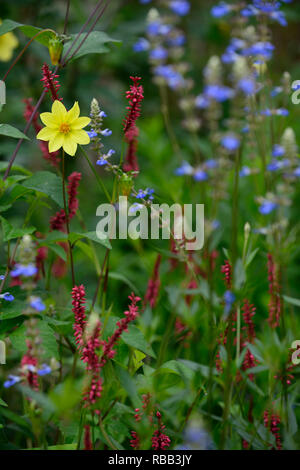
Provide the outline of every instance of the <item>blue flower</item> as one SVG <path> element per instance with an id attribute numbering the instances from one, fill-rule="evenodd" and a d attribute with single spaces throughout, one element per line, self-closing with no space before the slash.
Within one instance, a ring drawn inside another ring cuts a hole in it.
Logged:
<path id="1" fill-rule="evenodd" d="M 10 302 L 14 300 L 14 296 L 12 295 L 8 292 L 1 294 L 0 295 L 0 299 L 3 298 L 5 300 Z"/>
<path id="2" fill-rule="evenodd" d="M 171 65 L 160 65 L 156 67 L 155 67 L 154 71 L 155 75 L 163 77 L 167 82 L 169 86 L 173 89 L 175 89 L 179 87 L 182 87 L 185 83 L 184 79 L 180 73 L 175 70 L 174 69 Z"/>
<path id="3" fill-rule="evenodd" d="M 242 53 L 245 56 L 253 56 L 257 55 L 262 56 L 267 59 L 271 59 L 273 51 L 276 47 L 269 42 L 258 42 L 243 50 Z"/>
<path id="4" fill-rule="evenodd" d="M 172 47 L 180 47 L 184 45 L 186 40 L 185 36 L 182 34 L 180 34 L 173 38 L 169 38 L 168 41 L 168 45 Z"/>
<path id="5" fill-rule="evenodd" d="M 219 102 L 222 102 L 233 97 L 234 95 L 234 91 L 230 88 L 222 85 L 218 85 L 214 84 L 216 85 L 209 85 L 205 87 L 204 91 L 204 95 L 205 95 L 210 98 L 214 99 Z"/>
<path id="6" fill-rule="evenodd" d="M 139 189 L 138 193 L 134 196 L 138 199 L 147 199 L 152 200 L 153 198 L 154 189 L 148 188 L 144 189 L 146 190 Z"/>
<path id="7" fill-rule="evenodd" d="M 209 107 L 210 105 L 210 101 L 206 96 L 202 95 L 198 95 L 195 100 L 195 106 L 200 109 L 205 109 Z"/>
<path id="8" fill-rule="evenodd" d="M 280 161 L 275 159 L 276 160 L 272 160 L 270 164 L 267 165 L 267 169 L 270 171 L 276 171 L 286 167 L 289 166 L 289 162 L 287 159 L 285 160 Z"/>
<path id="9" fill-rule="evenodd" d="M 168 55 L 168 51 L 164 48 L 162 47 L 158 47 L 154 49 L 150 52 L 150 58 L 153 60 L 164 60 L 166 59 Z"/>
<path id="10" fill-rule="evenodd" d="M 273 97 L 275 97 L 283 91 L 283 88 L 279 86 L 275 87 L 274 87 L 271 92 L 270 95 Z"/>
<path id="11" fill-rule="evenodd" d="M 245 93 L 245 95 L 252 95 L 255 93 L 256 89 L 256 85 L 255 80 L 251 77 L 245 77 L 240 80 L 239 79 L 238 85 L 239 89 Z"/>
<path id="12" fill-rule="evenodd" d="M 194 180 L 197 181 L 204 181 L 208 179 L 208 174 L 204 171 L 201 169 L 197 169 L 199 170 L 196 170 L 193 176 Z"/>
<path id="13" fill-rule="evenodd" d="M 276 110 L 276 115 L 283 116 L 287 116 L 289 115 L 289 111 L 287 109 L 283 108 L 280 108 Z"/>
<path id="14" fill-rule="evenodd" d="M 24 265 L 20 264 L 16 264 L 14 268 L 10 273 L 11 277 L 17 277 L 21 276 L 26 277 L 31 277 L 35 275 L 38 271 L 37 267 L 36 266 L 32 264 Z"/>
<path id="15" fill-rule="evenodd" d="M 135 44 L 133 46 L 133 50 L 136 52 L 141 52 L 149 50 L 150 44 L 148 40 L 144 38 L 139 38 Z"/>
<path id="16" fill-rule="evenodd" d="M 178 176 L 187 175 L 191 175 L 193 172 L 193 168 L 188 162 L 184 161 L 183 161 L 182 165 L 176 169 L 174 173 Z"/>
<path id="17" fill-rule="evenodd" d="M 144 204 L 137 203 L 133 203 L 129 208 L 129 213 L 134 213 L 138 210 L 146 206 L 142 205 Z"/>
<path id="18" fill-rule="evenodd" d="M 96 162 L 97 165 L 102 166 L 106 165 L 108 163 L 106 158 L 103 156 L 101 156 Z"/>
<path id="19" fill-rule="evenodd" d="M 147 4 L 151 2 L 153 0 L 139 0 L 141 4 Z"/>
<path id="20" fill-rule="evenodd" d="M 180 16 L 184 16 L 188 14 L 190 10 L 190 3 L 186 0 L 172 0 L 169 5 L 170 9 L 176 14 Z"/>
<path id="21" fill-rule="evenodd" d="M 21 381 L 21 378 L 17 376 L 13 375 L 9 375 L 7 380 L 3 384 L 5 388 L 9 388 L 17 383 Z"/>
<path id="22" fill-rule="evenodd" d="M 272 201 L 266 200 L 260 205 L 259 210 L 259 212 L 264 215 L 268 215 L 269 214 L 273 211 L 278 207 L 278 204 Z"/>
<path id="23" fill-rule="evenodd" d="M 4 275 L 0 275 L 0 280 L 2 280 L 6 277 Z"/>
<path id="24" fill-rule="evenodd" d="M 275 144 L 273 147 L 272 152 L 272 156 L 276 157 L 280 157 L 284 155 L 285 154 L 285 150 L 284 147 L 278 144 Z"/>
<path id="25" fill-rule="evenodd" d="M 87 131 L 88 136 L 91 138 L 97 137 L 97 133 L 96 131 L 92 129 L 91 131 Z"/>
<path id="26" fill-rule="evenodd" d="M 251 175 L 251 169 L 247 166 L 243 166 L 240 171 L 239 175 L 242 177 L 248 176 Z"/>
<path id="27" fill-rule="evenodd" d="M 106 118 L 107 116 L 107 115 L 104 111 L 100 111 L 99 116 L 101 118 Z"/>
<path id="28" fill-rule="evenodd" d="M 46 364 L 42 364 L 40 368 L 37 370 L 37 374 L 40 376 L 42 376 L 50 374 L 52 371 L 51 367 L 50 366 Z"/>
<path id="29" fill-rule="evenodd" d="M 231 10 L 229 6 L 229 5 L 224 2 L 220 2 L 219 5 L 214 6 L 211 10 L 211 13 L 213 17 L 218 18 L 222 17 L 228 14 Z"/>
<path id="30" fill-rule="evenodd" d="M 299 167 L 295 169 L 293 174 L 297 177 L 300 177 L 300 167 Z"/>
<path id="31" fill-rule="evenodd" d="M 205 161 L 205 165 L 207 169 L 213 169 L 217 167 L 218 167 L 218 163 L 217 160 L 213 159 L 209 159 Z"/>
<path id="32" fill-rule="evenodd" d="M 228 290 L 224 293 L 225 309 L 225 313 L 227 316 L 230 311 L 233 303 L 234 303 L 236 296 L 235 298 L 235 294 Z"/>
<path id="33" fill-rule="evenodd" d="M 101 134 L 106 137 L 111 135 L 112 133 L 113 132 L 109 129 L 107 128 L 103 130 L 102 129 Z"/>
<path id="34" fill-rule="evenodd" d="M 240 140 L 232 134 L 229 134 L 222 138 L 221 143 L 224 148 L 229 151 L 232 152 L 238 149 L 240 145 Z"/>
<path id="35" fill-rule="evenodd" d="M 40 312 L 45 310 L 46 308 L 45 304 L 42 301 L 39 297 L 31 297 L 30 300 L 30 306 L 34 309 Z"/>

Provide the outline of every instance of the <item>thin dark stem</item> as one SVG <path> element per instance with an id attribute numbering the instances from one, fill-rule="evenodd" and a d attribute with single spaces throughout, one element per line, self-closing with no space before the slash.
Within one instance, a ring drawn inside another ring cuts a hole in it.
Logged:
<path id="1" fill-rule="evenodd" d="M 72 49 L 75 45 L 80 37 L 80 36 L 85 29 L 88 24 L 102 4 L 103 0 L 99 0 L 99 1 L 94 9 L 91 13 L 88 18 L 80 29 L 76 36 L 74 40 L 71 44 L 65 55 L 63 57 L 61 61 L 61 66 L 64 67 L 66 63 L 66 60 L 70 53 Z"/>
<path id="2" fill-rule="evenodd" d="M 69 16 L 70 4 L 70 0 L 67 0 L 67 4 L 65 18 L 64 25 L 63 34 L 66 34 L 68 22 Z"/>
<path id="3" fill-rule="evenodd" d="M 68 59 L 68 60 L 63 63 L 63 66 L 65 66 L 73 57 L 78 51 L 86 40 L 90 34 L 93 30 L 98 21 L 101 17 L 106 9 L 108 5 L 108 0 L 106 3 L 99 13 L 89 29 L 84 37 L 75 50 Z"/>

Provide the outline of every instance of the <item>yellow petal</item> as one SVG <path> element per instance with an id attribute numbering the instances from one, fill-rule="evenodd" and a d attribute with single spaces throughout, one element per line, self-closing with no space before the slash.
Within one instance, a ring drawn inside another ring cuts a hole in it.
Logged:
<path id="1" fill-rule="evenodd" d="M 74 141 L 78 143 L 79 144 L 85 145 L 90 143 L 90 138 L 85 130 L 77 130 L 72 132 L 72 136 L 74 137 Z"/>
<path id="2" fill-rule="evenodd" d="M 74 130 L 80 129 L 87 126 L 90 123 L 91 119 L 87 117 L 80 117 L 74 121 L 71 126 L 73 131 Z"/>
<path id="3" fill-rule="evenodd" d="M 64 137 L 63 148 L 68 155 L 74 156 L 76 152 L 77 148 L 77 144 L 71 134 L 68 134 L 70 135 Z"/>
<path id="4" fill-rule="evenodd" d="M 67 121 L 68 123 L 72 123 L 74 121 L 79 117 L 80 111 L 79 106 L 77 101 L 76 101 L 73 106 L 67 113 Z"/>
<path id="5" fill-rule="evenodd" d="M 40 114 L 40 118 L 43 123 L 44 124 L 48 127 L 53 128 L 53 129 L 58 128 L 59 124 L 59 123 L 53 114 L 49 112 L 45 112 Z"/>
<path id="6" fill-rule="evenodd" d="M 55 100 L 52 105 L 52 109 L 51 110 L 55 117 L 59 119 L 59 123 L 62 119 L 64 119 L 67 113 L 65 106 L 58 100 Z"/>
<path id="7" fill-rule="evenodd" d="M 49 147 L 49 152 L 54 152 L 56 151 L 63 146 L 64 139 L 64 135 L 60 133 L 56 133 L 52 139 L 49 142 L 48 149 Z"/>
<path id="8" fill-rule="evenodd" d="M 36 137 L 40 140 L 47 141 L 51 139 L 55 136 L 56 132 L 56 131 L 47 127 L 44 127 L 44 128 L 40 130 Z"/>

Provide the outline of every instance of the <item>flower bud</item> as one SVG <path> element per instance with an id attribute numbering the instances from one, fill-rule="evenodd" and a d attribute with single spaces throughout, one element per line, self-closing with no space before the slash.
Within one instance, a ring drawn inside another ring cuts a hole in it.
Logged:
<path id="1" fill-rule="evenodd" d="M 63 44 L 61 40 L 56 36 L 56 37 L 49 39 L 48 48 L 51 61 L 53 65 L 58 65 L 63 49 Z"/>

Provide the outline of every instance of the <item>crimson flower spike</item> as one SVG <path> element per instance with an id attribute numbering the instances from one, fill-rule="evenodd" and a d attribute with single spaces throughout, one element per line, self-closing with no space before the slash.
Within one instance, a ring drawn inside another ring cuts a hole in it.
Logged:
<path id="1" fill-rule="evenodd" d="M 123 129 L 125 134 L 131 127 L 135 125 L 136 120 L 137 120 L 141 113 L 141 103 L 144 98 L 142 85 L 138 84 L 142 77 L 132 77 L 131 75 L 130 79 L 134 82 L 130 87 L 129 91 L 126 92 L 126 97 L 129 101 L 129 106 L 126 108 L 128 111 L 126 118 L 124 121 L 124 125 Z"/>
<path id="2" fill-rule="evenodd" d="M 58 93 L 57 93 L 60 86 L 59 82 L 56 79 L 60 76 L 56 74 L 55 74 L 51 71 L 46 63 L 42 66 L 43 77 L 41 80 L 46 91 L 51 93 L 53 101 L 57 100 L 62 101 L 62 98 L 59 98 Z"/>

